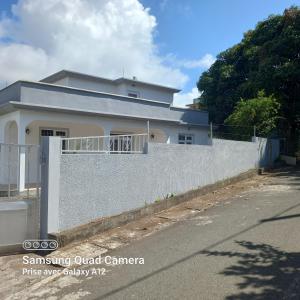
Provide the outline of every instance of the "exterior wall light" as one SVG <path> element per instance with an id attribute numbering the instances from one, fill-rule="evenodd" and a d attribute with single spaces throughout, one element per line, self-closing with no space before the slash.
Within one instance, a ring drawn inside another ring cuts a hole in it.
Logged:
<path id="1" fill-rule="evenodd" d="M 25 132 L 28 136 L 30 134 L 30 130 L 31 129 L 27 128 L 26 127 Z"/>

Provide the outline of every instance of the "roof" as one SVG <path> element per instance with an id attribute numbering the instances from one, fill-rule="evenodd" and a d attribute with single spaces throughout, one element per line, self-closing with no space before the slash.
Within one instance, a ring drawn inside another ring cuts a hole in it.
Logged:
<path id="1" fill-rule="evenodd" d="M 122 77 L 115 79 L 116 80 L 96 76 L 68 70 L 62 70 L 60 71 L 55 73 L 39 81 L 41 82 L 52 83 L 68 76 L 91 80 L 101 82 L 108 82 L 112 84 L 119 84 L 124 82 L 145 85 L 155 87 L 161 89 L 167 90 L 174 93 L 180 92 L 180 89 L 178 89 L 166 86 L 161 85 L 133 79 Z"/>

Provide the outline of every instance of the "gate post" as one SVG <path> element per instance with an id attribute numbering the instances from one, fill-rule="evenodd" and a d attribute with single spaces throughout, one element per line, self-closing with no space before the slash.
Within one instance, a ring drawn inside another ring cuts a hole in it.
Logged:
<path id="1" fill-rule="evenodd" d="M 18 173 L 19 171 L 18 178 L 18 190 L 19 192 L 23 192 L 25 189 L 25 182 L 26 164 L 26 147 L 19 146 L 19 154 L 18 152 L 19 158 L 18 156 L 19 162 L 19 166 Z"/>
<path id="2" fill-rule="evenodd" d="M 59 194 L 60 172 L 61 144 L 61 137 L 42 137 L 41 146 L 41 192 L 40 215 L 40 239 L 48 239 L 48 233 L 57 232 L 59 229 Z"/>

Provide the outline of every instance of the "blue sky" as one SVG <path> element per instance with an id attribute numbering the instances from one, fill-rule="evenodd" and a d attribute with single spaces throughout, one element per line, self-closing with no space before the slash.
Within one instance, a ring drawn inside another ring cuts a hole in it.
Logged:
<path id="1" fill-rule="evenodd" d="M 241 40 L 244 32 L 255 27 L 258 22 L 265 19 L 272 14 L 281 14 L 284 10 L 292 5 L 300 5 L 300 1 L 294 0 L 233 0 L 164 0 L 160 1 L 154 0 L 142 0 L 143 5 L 151 8 L 151 13 L 156 16 L 158 24 L 156 38 L 159 48 L 162 53 L 173 53 L 180 58 L 196 59 L 208 53 L 215 56 L 222 51 L 232 46 Z M 188 71 L 191 79 L 185 87 L 185 91 L 191 89 L 197 81 L 202 70 L 193 69 Z"/>
<path id="2" fill-rule="evenodd" d="M 253 29 L 258 21 L 266 19 L 270 14 L 279 14 L 292 5 L 300 5 L 300 0 L 184 0 L 140 0 L 144 7 L 151 8 L 146 13 L 136 0 L 114 0 L 84 1 L 77 7 L 71 0 L 61 0 L 58 5 L 43 5 L 43 3 L 57 3 L 57 0 L 0 0 L 0 10 L 1 14 L 0 25 L 0 83 L 6 81 L 10 82 L 22 78 L 37 79 L 59 69 L 66 68 L 107 77 L 119 77 L 123 68 L 128 77 L 134 75 L 143 80 L 153 81 L 182 88 L 182 95 L 177 98 L 178 104 L 190 103 L 195 94 L 195 86 L 200 75 L 218 53 L 239 42 L 247 30 Z M 113 17 L 103 23 L 109 30 L 105 31 L 98 21 L 107 13 L 121 21 L 116 23 Z M 20 2 L 17 17 L 11 15 L 11 5 Z M 73 23 L 68 22 L 69 8 L 74 17 Z M 108 8 L 109 1 L 117 4 L 113 11 Z M 123 44 L 118 49 L 114 44 L 121 40 Z M 29 7 L 25 3 L 36 4 Z M 88 34 L 85 27 L 89 23 Z M 61 13 L 60 19 L 54 18 Z M 133 16 L 128 19 L 128 13 Z"/>

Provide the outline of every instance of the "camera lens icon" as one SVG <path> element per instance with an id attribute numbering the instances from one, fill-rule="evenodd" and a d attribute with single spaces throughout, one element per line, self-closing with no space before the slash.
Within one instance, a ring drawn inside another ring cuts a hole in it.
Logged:
<path id="1" fill-rule="evenodd" d="M 31 249 L 32 245 L 33 244 L 29 241 L 24 241 L 23 244 L 23 248 L 26 250 Z"/>
<path id="2" fill-rule="evenodd" d="M 57 240 L 56 242 L 55 240 L 50 242 L 49 243 L 49 248 L 52 249 L 56 249 L 58 246 Z"/>
<path id="3" fill-rule="evenodd" d="M 44 241 L 42 242 L 41 243 L 41 248 L 46 249 L 48 248 L 48 242 Z"/>
<path id="4" fill-rule="evenodd" d="M 33 242 L 33 245 L 32 245 L 34 249 L 38 249 L 40 247 L 40 243 L 37 241 Z"/>

